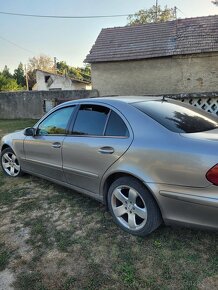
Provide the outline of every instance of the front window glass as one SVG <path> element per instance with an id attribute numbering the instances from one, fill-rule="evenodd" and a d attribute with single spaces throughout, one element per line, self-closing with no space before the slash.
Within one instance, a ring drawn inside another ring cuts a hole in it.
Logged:
<path id="1" fill-rule="evenodd" d="M 132 105 L 152 118 L 168 129 L 174 132 L 181 133 L 193 133 L 206 131 L 214 129 L 218 126 L 218 118 L 209 113 L 206 112 L 193 106 L 187 105 L 181 102 L 181 103 L 172 100 L 168 101 L 164 100 L 165 101 L 152 101 L 133 103 Z"/>
<path id="2" fill-rule="evenodd" d="M 77 117 L 73 128 L 73 132 L 71 132 L 75 135 L 87 135 L 102 136 L 104 132 L 104 130 L 109 112 L 110 112 L 110 109 L 102 106 L 96 105 L 81 105 L 80 109 L 79 109 Z"/>
<path id="3" fill-rule="evenodd" d="M 66 132 L 67 126 L 71 116 L 74 109 L 74 107 L 67 107 L 58 110 L 50 114 L 46 119 L 42 121 L 38 127 L 37 134 L 40 135 L 62 135 L 66 134 Z"/>

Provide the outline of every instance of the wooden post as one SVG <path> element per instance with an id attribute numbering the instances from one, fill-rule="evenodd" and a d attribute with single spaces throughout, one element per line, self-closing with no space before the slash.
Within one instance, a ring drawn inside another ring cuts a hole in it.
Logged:
<path id="1" fill-rule="evenodd" d="M 26 85 L 27 91 L 29 91 L 29 87 L 28 78 L 26 66 L 25 64 L 25 73 Z"/>

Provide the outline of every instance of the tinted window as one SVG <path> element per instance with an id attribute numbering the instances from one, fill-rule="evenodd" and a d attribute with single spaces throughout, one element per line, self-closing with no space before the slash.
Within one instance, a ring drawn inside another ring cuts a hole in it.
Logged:
<path id="1" fill-rule="evenodd" d="M 43 121 L 42 121 L 38 127 L 38 132 L 37 130 L 38 135 L 42 135 L 61 134 L 66 134 L 66 131 L 69 120 L 74 109 L 74 107 L 66 107 L 68 108 L 63 108 L 56 111 L 52 113 Z"/>
<path id="2" fill-rule="evenodd" d="M 191 106 L 187 105 L 183 103 L 179 104 L 172 100 L 168 101 L 151 101 L 135 103 L 133 105 L 168 129 L 174 132 L 181 133 L 192 133 L 205 131 L 215 129 L 218 125 L 218 118 L 204 111 Z"/>
<path id="3" fill-rule="evenodd" d="M 129 136 L 127 127 L 126 126 L 124 122 L 115 112 L 111 111 L 111 112 L 107 125 L 105 133 L 106 136 L 121 136 L 125 137 Z"/>
<path id="4" fill-rule="evenodd" d="M 94 105 L 82 105 L 79 110 L 78 113 L 73 129 L 73 134 L 78 135 L 89 135 L 102 136 L 103 134 L 107 119 L 110 109 L 107 108 L 102 106 Z"/>

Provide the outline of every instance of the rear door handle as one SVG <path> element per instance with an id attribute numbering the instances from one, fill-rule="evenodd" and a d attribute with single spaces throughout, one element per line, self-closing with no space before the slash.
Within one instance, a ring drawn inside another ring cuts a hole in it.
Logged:
<path id="1" fill-rule="evenodd" d="M 57 142 L 56 142 L 52 144 L 52 147 L 55 148 L 61 148 L 61 143 Z"/>
<path id="2" fill-rule="evenodd" d="M 106 147 L 102 147 L 97 151 L 103 154 L 113 154 L 114 152 L 114 148 L 113 147 L 105 146 Z"/>

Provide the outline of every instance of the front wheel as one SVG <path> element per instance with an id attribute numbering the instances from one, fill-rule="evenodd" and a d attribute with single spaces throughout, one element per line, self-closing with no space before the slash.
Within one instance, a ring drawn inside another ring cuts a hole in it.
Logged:
<path id="1" fill-rule="evenodd" d="M 23 173 L 17 157 L 16 155 L 11 148 L 5 148 L 1 153 L 1 165 L 4 173 L 9 176 L 12 177 L 17 177 L 22 175 Z"/>
<path id="2" fill-rule="evenodd" d="M 130 177 L 121 177 L 112 183 L 109 189 L 108 196 L 108 206 L 111 213 L 115 222 L 125 231 L 134 235 L 141 236 L 145 236 L 153 231 L 161 224 L 162 220 L 161 214 L 156 202 L 150 192 L 145 188 L 141 182 L 134 178 Z"/>

